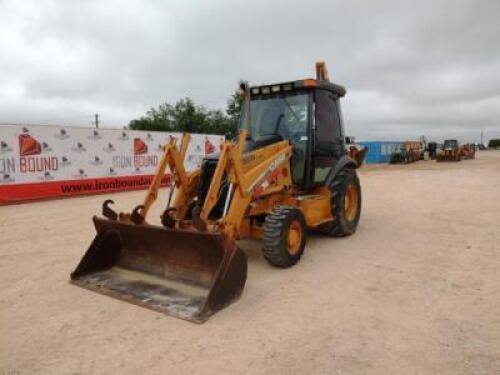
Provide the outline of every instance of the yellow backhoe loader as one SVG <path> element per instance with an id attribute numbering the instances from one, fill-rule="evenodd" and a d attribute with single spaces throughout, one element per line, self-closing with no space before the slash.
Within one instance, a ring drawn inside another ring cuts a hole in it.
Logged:
<path id="1" fill-rule="evenodd" d="M 186 172 L 183 161 L 191 137 L 185 133 L 179 146 L 174 138 L 166 145 L 154 179 L 144 201 L 129 214 L 115 212 L 110 206 L 113 202 L 107 199 L 103 204 L 103 217 L 93 217 L 97 234 L 78 266 L 71 274 L 71 281 L 80 286 L 174 316 L 196 322 L 202 322 L 241 296 L 247 276 L 247 258 L 234 241 L 247 238 L 262 239 L 263 255 L 271 265 L 283 268 L 295 265 L 303 255 L 308 230 L 312 229 L 332 237 L 347 236 L 356 232 L 361 210 L 361 190 L 356 171 L 356 161 L 347 156 L 344 145 L 344 132 L 339 100 L 346 92 L 343 87 L 330 82 L 325 63 L 316 63 L 316 78 L 254 87 L 240 87 L 244 100 L 238 138 L 223 144 L 220 154 L 204 158 L 200 170 Z M 149 224 L 147 220 L 150 207 L 156 200 L 162 179 L 169 171 L 172 179 L 166 208 L 161 217 L 162 226 Z"/>

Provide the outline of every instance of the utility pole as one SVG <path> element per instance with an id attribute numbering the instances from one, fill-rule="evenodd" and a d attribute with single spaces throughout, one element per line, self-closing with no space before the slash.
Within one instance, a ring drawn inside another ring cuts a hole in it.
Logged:
<path id="1" fill-rule="evenodd" d="M 97 113 L 93 116 L 95 116 L 95 127 L 98 128 L 99 128 L 99 114 Z"/>
<path id="2" fill-rule="evenodd" d="M 484 144 L 483 141 L 483 132 L 481 129 L 481 143 L 479 144 L 483 145 Z"/>

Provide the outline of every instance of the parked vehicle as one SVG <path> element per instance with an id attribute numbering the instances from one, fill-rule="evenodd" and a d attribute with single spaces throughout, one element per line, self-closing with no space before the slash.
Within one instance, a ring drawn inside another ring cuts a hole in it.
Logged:
<path id="1" fill-rule="evenodd" d="M 414 162 L 423 159 L 423 151 L 421 142 L 415 141 L 407 141 L 402 143 L 399 149 L 392 153 L 391 158 L 389 164 L 406 164 Z"/>
<path id="2" fill-rule="evenodd" d="M 460 149 L 461 149 L 461 157 L 465 159 L 475 159 L 476 146 L 472 143 L 467 143 L 463 145 L 462 145 Z"/>
<path id="3" fill-rule="evenodd" d="M 363 163 L 368 150 L 367 147 L 362 145 L 355 142 L 355 138 L 353 137 L 346 136 L 345 139 L 345 147 L 347 154 L 351 159 L 355 160 L 359 168 Z"/>
<path id="4" fill-rule="evenodd" d="M 429 158 L 432 160 L 435 160 L 438 148 L 438 144 L 435 142 L 429 142 L 427 145 L 427 150 L 429 154 Z"/>
<path id="5" fill-rule="evenodd" d="M 144 201 L 129 213 L 117 213 L 110 206 L 114 201 L 106 200 L 103 204 L 102 217 L 93 216 L 97 235 L 71 277 L 73 284 L 177 317 L 200 323 L 241 296 L 247 277 L 247 257 L 234 241 L 247 238 L 261 239 L 264 258 L 273 266 L 280 268 L 291 267 L 299 261 L 304 251 L 309 230 L 313 228 L 329 237 L 345 237 L 356 233 L 361 212 L 361 187 L 356 171 L 358 164 L 346 155 L 340 100 L 346 93 L 345 88 L 329 81 L 325 63 L 316 64 L 316 78 L 252 87 L 241 86 L 243 104 L 239 137 L 234 141 L 225 141 L 219 154 L 206 157 L 198 170 L 186 171 L 183 162 L 189 143 L 190 135 L 185 133 L 179 146 L 174 138 L 163 147 L 163 155 Z M 157 198 L 161 181 L 168 169 L 174 177 L 161 219 L 162 227 L 148 223 L 148 212 Z"/>
<path id="6" fill-rule="evenodd" d="M 458 143 L 459 142 L 455 139 L 448 139 L 450 140 L 445 140 L 443 147 L 443 152 L 437 154 L 436 160 L 437 162 L 448 161 L 460 161 L 461 159 L 461 148 Z"/>

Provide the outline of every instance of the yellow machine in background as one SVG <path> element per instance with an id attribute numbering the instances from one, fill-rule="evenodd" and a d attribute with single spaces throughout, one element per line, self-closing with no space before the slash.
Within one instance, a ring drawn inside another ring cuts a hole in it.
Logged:
<path id="1" fill-rule="evenodd" d="M 236 240 L 250 238 L 262 240 L 264 258 L 275 267 L 289 267 L 298 262 L 304 251 L 308 229 L 312 228 L 330 236 L 348 236 L 356 231 L 361 209 L 361 192 L 355 161 L 347 156 L 344 145 L 344 131 L 339 99 L 345 95 L 345 88 L 330 82 L 324 63 L 316 63 L 316 78 L 241 89 L 244 100 L 238 139 L 225 142 L 219 155 L 206 158 L 198 171 L 186 172 L 183 162 L 190 139 L 188 134 L 184 135 L 179 146 L 173 138 L 166 146 L 155 177 L 142 205 L 136 207 L 131 214 L 117 214 L 108 206 L 113 202 L 108 200 L 103 203 L 103 217 L 93 217 L 98 234 L 71 276 L 72 282 L 89 289 L 191 321 L 201 322 L 239 297 L 246 281 L 247 269 L 246 255 L 237 247 Z M 149 209 L 157 198 L 160 183 L 168 169 L 173 177 L 166 208 L 161 217 L 162 227 L 147 223 Z"/>

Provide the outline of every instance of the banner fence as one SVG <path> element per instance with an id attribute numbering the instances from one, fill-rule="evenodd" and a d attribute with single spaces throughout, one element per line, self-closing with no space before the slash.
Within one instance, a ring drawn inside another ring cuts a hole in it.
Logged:
<path id="1" fill-rule="evenodd" d="M 91 194 L 147 188 L 151 182 L 162 155 L 162 147 L 174 136 L 180 144 L 182 134 L 178 133 L 138 131 L 127 130 L 80 128 L 76 127 L 0 125 L 0 204 L 5 204 L 40 199 Z M 220 151 L 224 136 L 192 133 L 185 160 L 185 167 L 188 172 L 199 167 L 204 156 Z M 167 175 L 162 184 L 167 184 L 169 176 Z"/>

